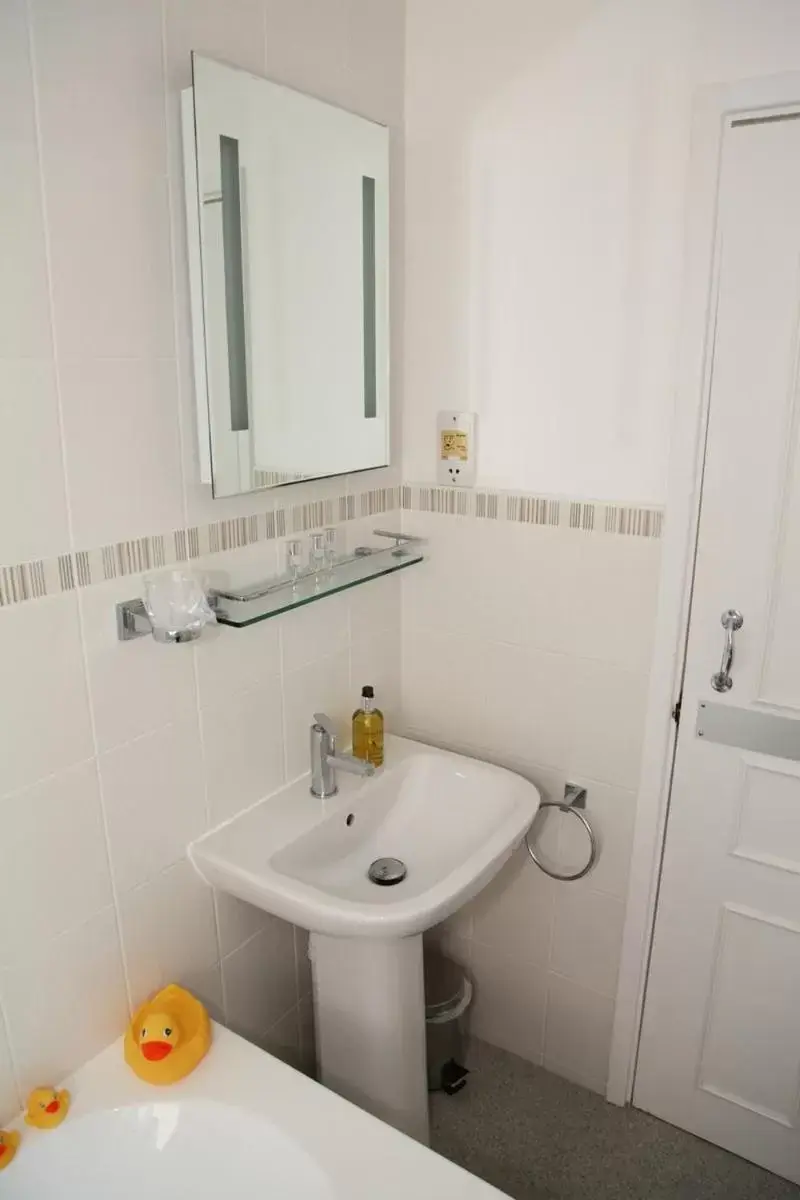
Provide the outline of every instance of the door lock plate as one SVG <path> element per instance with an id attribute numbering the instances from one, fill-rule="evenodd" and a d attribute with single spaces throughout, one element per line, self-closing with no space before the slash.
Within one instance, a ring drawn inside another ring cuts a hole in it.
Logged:
<path id="1" fill-rule="evenodd" d="M 800 719 L 782 716 L 719 703 L 699 702 L 695 730 L 696 737 L 705 741 L 729 746 L 778 758 L 800 761 Z"/>

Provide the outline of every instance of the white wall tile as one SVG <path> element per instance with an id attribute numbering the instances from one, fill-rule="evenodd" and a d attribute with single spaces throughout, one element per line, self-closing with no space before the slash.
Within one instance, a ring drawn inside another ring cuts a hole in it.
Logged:
<path id="1" fill-rule="evenodd" d="M 185 719 L 196 710 L 196 693 L 192 645 L 165 646 L 148 637 L 125 643 L 119 641 L 116 626 L 116 603 L 143 595 L 142 577 L 131 576 L 86 589 L 80 594 L 90 691 L 98 748 L 102 752 L 126 743 L 141 735 Z"/>
<path id="2" fill-rule="evenodd" d="M 467 973 L 471 973 L 471 962 L 474 943 L 471 937 L 471 917 L 459 915 L 460 919 L 451 918 L 425 932 L 424 943 L 426 952 L 442 955 L 463 967 Z"/>
<path id="3" fill-rule="evenodd" d="M 5 1012 L 9 1037 L 23 1094 L 43 1082 L 61 1080 L 118 1037 L 125 1027 L 128 1011 L 116 921 L 113 910 L 108 908 L 84 924 L 48 942 L 30 947 L 25 956 L 11 966 L 0 969 L 0 1001 Z"/>
<path id="4" fill-rule="evenodd" d="M 524 1057 L 534 1063 L 542 1060 L 546 987 L 546 972 L 520 956 L 473 942 L 470 963 L 475 985 L 475 994 L 469 1028 L 473 1035 Z"/>
<path id="5" fill-rule="evenodd" d="M 196 647 L 196 656 L 200 702 L 203 707 L 208 707 L 238 692 L 247 691 L 278 677 L 280 673 L 279 619 L 270 619 L 245 628 L 234 630 L 223 626 L 207 627 Z"/>
<path id="6" fill-rule="evenodd" d="M 301 1046 L 300 1019 L 299 1009 L 296 1007 L 289 1012 L 268 1031 L 259 1041 L 262 1048 L 296 1069 L 300 1070 L 303 1066 L 303 1055 Z"/>
<path id="7" fill-rule="evenodd" d="M 75 597 L 71 595 L 20 605 L 0 612 L 0 659 L 7 684 L 0 705 L 0 792 L 14 791 L 90 757 L 94 754 Z"/>
<path id="8" fill-rule="evenodd" d="M 286 780 L 295 779 L 309 771 L 309 730 L 315 712 L 324 712 L 332 719 L 339 735 L 341 746 L 350 744 L 352 711 L 355 707 L 350 694 L 350 671 L 349 652 L 344 652 L 318 661 L 285 676 L 284 681 L 284 732 L 286 756 Z"/>
<path id="9" fill-rule="evenodd" d="M 405 516 L 405 529 L 428 539 L 426 563 L 404 573 L 402 583 L 405 620 L 412 626 L 518 644 L 525 642 L 524 632 L 538 627 L 541 602 L 552 591 L 552 576 L 542 558 L 557 537 L 553 532 L 496 521 L 467 520 L 446 515 L 413 512 Z M 528 644 L 541 644 L 530 636 Z"/>
<path id="10" fill-rule="evenodd" d="M 27 948 L 38 945 L 73 926 L 79 925 L 112 903 L 111 883 L 101 809 L 96 763 L 92 760 L 0 800 L 0 825 L 5 832 L 0 842 L 0 911 L 15 915 L 0 927 L 0 964 L 23 957 Z"/>
<path id="11" fill-rule="evenodd" d="M 60 372 L 69 499 L 76 548 L 92 548 L 129 538 L 176 529 L 183 525 L 182 491 L 175 368 L 169 360 L 144 361 L 103 359 L 62 364 Z"/>
<path id="12" fill-rule="evenodd" d="M 267 22 L 267 70 L 270 77 L 383 122 L 401 122 L 403 109 L 403 64 L 402 49 L 404 38 L 403 7 L 392 0 L 266 0 Z M 312 39 L 305 35 L 312 27 L 317 35 Z"/>
<path id="13" fill-rule="evenodd" d="M 576 886 L 559 897 L 556 907 L 552 952 L 550 963 L 551 970 L 570 980 L 605 996 L 613 997 L 616 988 L 624 913 L 624 903 L 615 897 L 590 891 Z"/>
<path id="14" fill-rule="evenodd" d="M 349 599 L 351 635 L 353 639 L 369 637 L 387 630 L 396 633 L 401 620 L 402 610 L 402 581 L 405 575 L 377 578 L 366 585 L 355 588 L 346 593 Z M 413 574 L 418 568 L 414 566 L 409 573 Z"/>
<path id="15" fill-rule="evenodd" d="M 31 0 L 31 15 L 42 132 L 46 162 L 62 165 L 76 160 L 81 166 L 94 159 L 103 164 L 126 161 L 149 165 L 153 170 L 164 162 L 165 144 L 160 0 L 80 0 Z"/>
<path id="16" fill-rule="evenodd" d="M 347 649 L 349 642 L 349 603 L 347 593 L 332 596 L 323 602 L 307 605 L 283 616 L 280 620 L 283 671 L 288 674 L 322 658 L 336 654 Z"/>
<path id="17" fill-rule="evenodd" d="M 137 739 L 101 756 L 99 761 L 112 867 L 118 891 L 126 891 L 147 880 L 184 857 L 187 845 L 206 829 L 206 791 L 198 723 L 195 715 L 188 719 Z"/>
<path id="18" fill-rule="evenodd" d="M 351 650 L 351 672 L 350 691 L 352 710 L 361 706 L 361 688 L 366 685 L 374 686 L 375 694 L 375 704 L 384 714 L 386 733 L 400 732 L 402 725 L 402 694 L 401 677 L 402 655 L 397 626 L 366 637 L 359 632 L 354 632 Z"/>
<path id="19" fill-rule="evenodd" d="M 3 265 L 0 281 L 0 357 L 49 356 L 52 352 L 44 234 L 33 97 L 33 83 L 29 53 L 25 0 L 7 0 L 0 7 L 0 143 L 2 147 L 4 177 L 14 185 L 4 187 L 0 193 L 0 261 Z"/>
<path id="20" fill-rule="evenodd" d="M 22 1098 L 19 1094 L 8 1045 L 2 1013 L 0 1011 L 0 1125 L 4 1125 L 16 1116 L 22 1105 Z"/>
<path id="21" fill-rule="evenodd" d="M 235 1031 L 249 1040 L 258 1042 L 297 1004 L 293 929 L 290 925 L 273 916 L 266 928 L 242 947 L 222 960 L 222 967 L 228 1025 Z"/>
<path id="22" fill-rule="evenodd" d="M 65 486 L 62 459 L 57 395 L 52 363 L 30 359 L 0 359 L 0 512 L 14 513 L 14 519 L 4 522 L 0 538 L 0 562 L 8 564 L 40 558 L 55 557 L 69 545 Z M 0 331 L 4 325 L 0 310 Z"/>
<path id="23" fill-rule="evenodd" d="M 215 0 L 165 0 L 166 55 L 168 84 L 177 88 L 191 86 L 190 55 L 193 51 L 259 74 L 264 74 L 264 42 L 265 14 L 262 0 L 226 0 L 223 6 Z"/>
<path id="24" fill-rule="evenodd" d="M 517 956 L 529 962 L 546 968 L 549 960 L 553 921 L 555 884 L 534 865 L 523 846 L 507 865 L 471 904 L 473 925 L 472 936 L 477 941 L 493 947 L 508 956 Z"/>
<path id="25" fill-rule="evenodd" d="M 544 1058 L 545 1068 L 598 1092 L 604 1093 L 607 1077 L 614 1004 L 613 999 L 598 995 L 552 973 L 548 978 L 547 1013 Z"/>
<path id="26" fill-rule="evenodd" d="M 437 737 L 488 749 L 501 758 L 515 756 L 553 767 L 564 766 L 568 757 L 569 729 L 567 718 L 570 703 L 569 684 L 562 657 L 515 646 L 492 642 L 476 636 L 453 638 L 439 632 L 417 630 L 406 634 L 403 650 L 403 711 L 406 724 Z"/>
<path id="27" fill-rule="evenodd" d="M 196 971 L 186 971 L 182 985 L 204 1004 L 212 1020 L 225 1024 L 224 999 L 221 970 L 220 964 L 216 962 L 213 966 Z"/>
<path id="28" fill-rule="evenodd" d="M 525 757 L 530 761 L 557 768 L 565 764 L 568 741 L 568 714 L 571 701 L 562 657 L 508 645 L 475 643 L 475 651 L 483 673 L 481 716 L 487 740 L 483 744 L 496 748 L 498 753 Z"/>
<path id="29" fill-rule="evenodd" d="M 301 1058 L 301 1069 L 312 1078 L 317 1078 L 316 1045 L 313 1004 L 312 997 L 306 997 L 300 1001 L 298 1012 L 299 1023 Z"/>
<path id="30" fill-rule="evenodd" d="M 272 918 L 270 914 L 223 892 L 216 892 L 215 896 L 221 957 L 225 957 L 242 946 L 269 925 Z"/>
<path id="31" fill-rule="evenodd" d="M 284 781 L 284 740 L 280 684 L 277 678 L 267 685 L 230 696 L 203 710 L 201 716 L 208 791 L 209 816 L 212 826 L 224 821 L 279 788 Z M 230 631 L 234 638 L 239 631 Z"/>
<path id="32" fill-rule="evenodd" d="M 297 980 L 297 990 L 298 996 L 301 1000 L 305 997 L 310 996 L 312 988 L 312 981 L 311 964 L 309 954 L 309 932 L 299 927 L 295 927 L 294 934 Z"/>
<path id="33" fill-rule="evenodd" d="M 589 660 L 573 659 L 563 658 L 563 681 L 567 689 L 570 730 L 569 768 L 577 774 L 632 790 L 638 786 L 642 735 L 646 706 L 647 676 Z"/>
<path id="34" fill-rule="evenodd" d="M 58 168 L 49 166 L 46 148 L 44 166 L 49 229 L 56 342 L 59 355 L 69 358 L 116 357 L 171 357 L 175 353 L 170 256 L 168 187 L 161 163 L 154 170 L 140 169 L 130 160 L 120 167 L 99 156 L 88 162 L 75 161 Z M 133 432 L 142 428 L 142 413 L 138 403 L 130 412 L 129 430 Z"/>
<path id="35" fill-rule="evenodd" d="M 169 245 L 161 10 L 158 0 L 132 4 L 119 0 L 33 0 L 32 25 L 42 138 L 42 150 L 51 252 L 58 352 L 72 356 L 156 354 L 174 354 Z"/>
<path id="36" fill-rule="evenodd" d="M 0 287 L 0 355 L 7 357 L 21 357 L 27 354 L 44 358 L 52 352 L 51 329 L 48 306 L 39 177 L 32 151 L 24 147 L 12 148 L 6 168 L 14 186 L 6 189 L 0 203 L 0 252 L 4 266 Z"/>
<path id="37" fill-rule="evenodd" d="M 120 897 L 121 934 L 132 1007 L 137 1007 L 148 995 L 171 982 L 183 983 L 214 966 L 219 959 L 212 893 L 187 861 L 182 861 L 146 883 Z"/>
<path id="38" fill-rule="evenodd" d="M 394 0 L 349 0 L 347 26 L 348 33 L 347 56 L 354 103 L 371 118 L 392 125 L 401 125 L 404 115 L 405 5 Z"/>
<path id="39" fill-rule="evenodd" d="M 462 637 L 448 637 L 444 633 L 406 629 L 404 633 L 402 681 L 404 722 L 411 727 L 424 732 L 431 740 L 477 746 L 492 744 L 485 728 L 484 719 L 487 702 L 482 682 L 486 653 L 484 646 L 476 647 L 475 642 Z"/>
<path id="40" fill-rule="evenodd" d="M 508 522 L 454 519 L 447 516 L 414 513 L 409 519 L 415 529 L 431 538 L 431 562 L 423 572 L 408 576 L 404 582 L 407 618 L 414 624 L 437 629 L 448 623 L 452 629 L 566 655 L 590 658 L 641 671 L 648 669 L 654 623 L 661 545 L 657 539 L 609 536 Z M 592 620 L 586 620 L 587 597 L 591 598 Z"/>
<path id="41" fill-rule="evenodd" d="M 348 77 L 347 31 L 346 26 L 347 0 L 265 0 L 267 20 L 266 33 L 266 67 L 268 76 L 277 81 L 335 103 L 346 104 L 352 95 Z M 306 31 L 312 28 L 316 31 L 313 40 L 306 36 Z"/>
<path id="42" fill-rule="evenodd" d="M 636 809 L 636 793 L 571 775 L 571 781 L 587 788 L 587 814 L 597 838 L 599 848 L 596 866 L 581 883 L 592 890 L 606 892 L 622 900 L 626 898 Z M 558 861 L 563 872 L 577 871 L 587 862 L 588 840 L 586 832 L 574 817 L 558 814 L 556 819 L 560 826 L 559 834 Z"/>
<path id="43" fill-rule="evenodd" d="M 593 658 L 641 672 L 648 672 L 654 630 L 661 549 L 660 539 L 575 533 L 563 533 L 552 540 L 548 579 L 552 586 L 542 590 L 548 604 L 535 628 L 528 627 L 528 635 L 545 648 L 580 657 Z M 591 619 L 587 619 L 587 597 L 591 605 Z"/>

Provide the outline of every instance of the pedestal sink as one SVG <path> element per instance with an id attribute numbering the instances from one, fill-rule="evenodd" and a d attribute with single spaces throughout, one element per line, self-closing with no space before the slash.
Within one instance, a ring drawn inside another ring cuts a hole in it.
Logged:
<path id="1" fill-rule="evenodd" d="M 205 882 L 309 930 L 320 1077 L 325 1085 L 421 1141 L 428 1141 L 422 934 L 474 897 L 493 877 L 517 847 L 536 814 L 540 798 L 534 785 L 510 771 L 405 739 L 386 738 L 386 766 L 371 779 L 339 775 L 339 794 L 325 801 L 312 797 L 305 776 L 189 846 L 189 857 Z M 390 885 L 372 882 L 369 867 L 384 857 L 402 863 L 373 873 L 399 879 Z"/>

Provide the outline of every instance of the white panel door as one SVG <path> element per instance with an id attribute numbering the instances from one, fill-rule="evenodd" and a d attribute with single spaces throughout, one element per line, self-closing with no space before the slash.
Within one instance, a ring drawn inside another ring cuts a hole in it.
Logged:
<path id="1" fill-rule="evenodd" d="M 800 336 L 800 120 L 786 114 L 779 119 L 733 121 L 723 139 L 719 208 L 718 290 L 710 323 L 713 348 L 708 439 L 684 687 L 663 867 L 634 1094 L 634 1104 L 800 1183 L 800 491 L 798 379 Z M 717 692 L 710 681 L 720 669 L 724 636 L 720 616 L 733 608 L 745 619 L 736 637 L 730 691 Z"/>

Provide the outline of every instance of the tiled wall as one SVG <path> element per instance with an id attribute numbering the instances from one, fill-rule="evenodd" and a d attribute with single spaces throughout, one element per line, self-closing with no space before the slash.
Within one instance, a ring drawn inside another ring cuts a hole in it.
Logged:
<path id="1" fill-rule="evenodd" d="M 233 1028 L 297 1061 L 310 1061 L 309 983 L 303 938 L 286 924 L 205 888 L 184 858 L 187 842 L 307 769 L 307 732 L 313 710 L 322 707 L 345 724 L 364 680 L 373 680 L 394 720 L 399 694 L 399 591 L 388 579 L 244 630 L 211 630 L 196 645 L 164 647 L 148 639 L 123 645 L 115 639 L 114 602 L 142 591 L 135 575 L 71 595 L 43 599 L 9 609 L 0 616 L 0 656 L 7 681 L 2 731 L 5 796 L 0 801 L 0 1001 L 5 1031 L 0 1040 L 0 1114 L 15 1109 L 19 1094 L 39 1080 L 59 1078 L 122 1031 L 128 1007 L 174 978 L 192 987 Z M 271 570 L 264 547 L 249 564 Z M 4 1070 L 7 1040 L 15 1070 Z"/>
<path id="2" fill-rule="evenodd" d="M 476 1032 L 598 1088 L 602 1084 L 632 819 L 641 709 L 658 556 L 659 510 L 401 485 L 400 468 L 254 497 L 213 501 L 197 477 L 182 201 L 177 92 L 188 83 L 191 48 L 264 73 L 391 124 L 393 132 L 393 394 L 399 419 L 403 368 L 403 4 L 396 0 L 7 0 L 0 5 L 0 143 L 7 180 L 0 199 L 0 658 L 5 683 L 0 719 L 0 1120 L 11 1113 L 29 1084 L 61 1076 L 120 1032 L 131 1005 L 171 977 L 187 981 L 235 1028 L 299 1062 L 310 1060 L 308 977 L 302 939 L 288 926 L 207 892 L 185 864 L 186 841 L 304 769 L 309 713 L 321 705 L 345 721 L 361 683 L 374 682 L 391 725 L 519 767 L 557 796 L 567 776 L 584 783 L 605 844 L 599 869 L 579 885 L 553 885 L 519 857 L 482 899 L 454 922 L 446 937 L 477 975 Z M 431 536 L 431 560 L 403 580 L 404 680 L 400 698 L 400 582 L 389 579 L 249 630 L 220 629 L 192 647 L 116 641 L 113 605 L 140 592 L 142 569 L 185 559 L 211 576 L 242 580 L 277 570 L 284 535 L 337 521 L 349 546 L 401 515 L 410 529 Z M 565 864 L 581 852 L 569 828 L 551 821 L 542 839 Z"/>
<path id="3" fill-rule="evenodd" d="M 800 7 L 775 0 L 566 3 L 561 0 L 407 0 L 406 147 L 407 301 L 405 331 L 404 478 L 424 482 L 435 478 L 436 411 L 461 407 L 478 413 L 476 494 L 413 488 L 407 528 L 431 534 L 430 562 L 404 578 L 404 708 L 410 723 L 430 736 L 517 765 L 557 798 L 567 777 L 588 784 L 590 813 L 604 837 L 597 871 L 578 883 L 556 885 L 519 858 L 447 933 L 451 945 L 471 962 L 478 984 L 474 1026 L 479 1033 L 596 1088 L 604 1082 L 636 788 L 645 684 L 658 562 L 658 510 L 631 508 L 631 500 L 663 504 L 678 361 L 692 104 L 708 84 L 797 70 Z M 556 857 L 569 866 L 577 822 L 547 832 L 563 842 Z M 575 503 L 524 496 L 525 492 L 573 495 Z M 583 505 L 586 495 L 623 503 Z M 505 498 L 498 487 L 524 493 Z"/>
<path id="4" fill-rule="evenodd" d="M 657 510 L 423 488 L 403 488 L 405 529 L 429 538 L 429 561 L 403 578 L 403 714 L 409 733 L 512 767 L 536 782 L 549 800 L 562 798 L 566 780 L 588 788 L 588 814 L 599 835 L 600 855 L 596 869 L 580 882 L 556 883 L 537 869 L 522 849 L 484 893 L 432 936 L 471 969 L 476 985 L 473 1033 L 599 1091 L 605 1086 L 633 824 L 660 550 L 661 513 Z M 584 862 L 588 844 L 576 820 L 550 814 L 539 828 L 539 845 L 550 863 L 561 871 L 575 870 Z"/>
<path id="5" fill-rule="evenodd" d="M 114 604 L 141 592 L 140 569 L 172 558 L 239 579 L 276 572 L 285 531 L 345 519 L 342 536 L 355 545 L 375 524 L 357 493 L 398 486 L 399 472 L 385 471 L 259 497 L 215 501 L 197 479 L 177 95 L 190 82 L 189 51 L 196 48 L 333 100 L 393 126 L 393 303 L 401 310 L 403 12 L 393 0 L 5 0 L 0 5 L 0 144 L 5 182 L 0 201 L 0 634 L 0 1122 L 12 1113 L 29 1085 L 61 1077 L 121 1032 L 131 1005 L 169 978 L 185 980 L 235 1028 L 301 1062 L 309 1055 L 308 976 L 302 941 L 289 926 L 209 893 L 184 860 L 186 841 L 304 769 L 309 714 L 320 705 L 345 718 L 363 681 L 374 680 L 390 713 L 397 711 L 398 593 L 389 580 L 248 630 L 219 629 L 195 646 L 164 647 L 147 640 L 122 645 L 115 639 Z M 399 413 L 402 320 L 393 332 L 394 392 Z"/>

